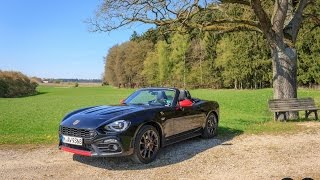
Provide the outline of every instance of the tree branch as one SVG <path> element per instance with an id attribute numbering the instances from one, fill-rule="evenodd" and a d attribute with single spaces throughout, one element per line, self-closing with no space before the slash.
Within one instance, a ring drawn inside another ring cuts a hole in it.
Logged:
<path id="1" fill-rule="evenodd" d="M 227 3 L 236 4 L 240 4 L 248 6 L 252 5 L 250 3 L 250 1 L 246 0 L 221 0 L 222 3 Z"/>
<path id="2" fill-rule="evenodd" d="M 236 19 L 222 19 L 220 20 L 211 20 L 211 21 L 206 23 L 205 25 L 220 24 L 239 24 L 251 26 L 256 28 L 260 28 L 260 26 L 259 22 L 255 21 L 248 20 Z"/>
<path id="3" fill-rule="evenodd" d="M 314 22 L 314 26 L 310 29 L 310 32 L 319 27 L 320 27 L 320 15 L 312 14 L 304 14 L 303 17 L 304 20 L 310 20 L 313 24 Z"/>
<path id="4" fill-rule="evenodd" d="M 264 10 L 261 4 L 260 0 L 251 0 L 251 6 L 258 19 L 260 23 L 260 27 L 265 36 L 266 36 L 267 40 L 271 46 L 274 44 L 274 39 L 275 33 L 272 29 L 272 26 L 271 21 L 267 14 Z"/>
<path id="5" fill-rule="evenodd" d="M 222 25 L 210 25 L 203 27 L 199 26 L 200 29 L 204 31 L 217 31 L 221 33 L 240 32 L 238 31 L 253 31 L 261 33 L 263 33 L 260 29 L 255 27 L 244 25 L 238 25 L 229 27 Z"/>
<path id="6" fill-rule="evenodd" d="M 274 13 L 272 19 L 272 27 L 276 34 L 281 38 L 283 38 L 283 33 L 284 23 L 286 19 L 287 15 L 288 7 L 288 0 L 275 0 Z"/>
<path id="7" fill-rule="evenodd" d="M 294 44 L 295 44 L 299 30 L 303 20 L 303 12 L 304 10 L 311 1 L 309 0 L 300 0 L 299 4 L 292 19 L 286 27 L 284 28 L 285 38 L 290 41 Z"/>

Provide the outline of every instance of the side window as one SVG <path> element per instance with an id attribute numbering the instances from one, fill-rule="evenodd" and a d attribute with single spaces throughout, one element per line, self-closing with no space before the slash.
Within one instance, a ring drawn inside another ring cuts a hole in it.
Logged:
<path id="1" fill-rule="evenodd" d="M 165 92 L 167 99 L 166 98 L 167 104 L 168 106 L 172 105 L 174 97 L 175 97 L 175 91 L 171 90 L 166 90 Z"/>

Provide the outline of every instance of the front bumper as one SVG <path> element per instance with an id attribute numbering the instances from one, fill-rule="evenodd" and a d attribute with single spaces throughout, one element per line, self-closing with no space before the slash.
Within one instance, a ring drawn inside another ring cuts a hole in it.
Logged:
<path id="1" fill-rule="evenodd" d="M 59 149 L 68 152 L 84 156 L 101 157 L 108 157 L 127 156 L 132 154 L 133 153 L 133 149 L 130 145 L 133 137 L 129 137 L 125 136 L 124 137 L 118 136 L 112 136 L 104 135 L 102 136 L 100 135 L 95 138 L 91 139 L 83 139 L 83 143 L 82 146 L 69 144 L 65 143 L 62 142 L 62 136 L 60 133 Z"/>

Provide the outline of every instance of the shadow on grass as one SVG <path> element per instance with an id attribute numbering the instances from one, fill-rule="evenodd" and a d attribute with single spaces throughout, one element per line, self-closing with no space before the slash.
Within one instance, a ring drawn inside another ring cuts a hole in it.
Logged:
<path id="1" fill-rule="evenodd" d="M 38 92 L 35 94 L 31 96 L 36 96 L 46 94 L 50 92 Z"/>
<path id="2" fill-rule="evenodd" d="M 27 95 L 20 96 L 14 97 L 3 97 L 5 98 L 9 98 L 7 99 L 14 98 L 24 98 L 36 96 L 43 95 L 48 93 L 50 92 L 36 92 L 35 94 Z"/>
<path id="3" fill-rule="evenodd" d="M 81 163 L 100 168 L 104 169 L 113 170 L 130 170 L 149 169 L 179 163 L 184 161 L 190 159 L 196 155 L 214 147 L 221 145 L 233 145 L 226 142 L 243 133 L 242 131 L 225 127 L 219 127 L 219 134 L 217 137 L 210 139 L 203 139 L 199 137 L 194 138 L 187 140 L 181 142 L 176 144 L 170 145 L 161 149 L 156 159 L 152 162 L 148 164 L 138 164 L 131 161 L 129 157 L 105 158 L 98 158 L 86 157 L 77 155 L 73 155 L 73 160 L 77 161 Z"/>

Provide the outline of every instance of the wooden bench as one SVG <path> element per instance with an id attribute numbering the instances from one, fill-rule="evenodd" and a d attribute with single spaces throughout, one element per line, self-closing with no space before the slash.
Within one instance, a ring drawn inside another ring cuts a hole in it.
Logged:
<path id="1" fill-rule="evenodd" d="M 270 111 L 275 113 L 274 118 L 274 120 L 278 120 L 279 117 L 282 113 L 284 116 L 284 120 L 287 120 L 287 113 L 290 112 L 301 111 L 305 111 L 305 118 L 307 119 L 309 115 L 313 112 L 315 116 L 315 119 L 318 120 L 318 117 L 317 110 L 319 110 L 319 108 L 317 108 L 313 99 L 311 98 L 302 98 L 296 99 L 298 98 L 294 98 L 290 99 L 273 99 L 268 101 Z"/>

